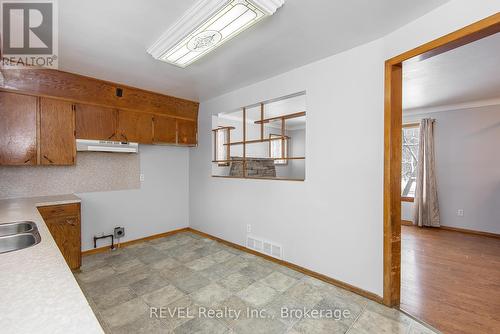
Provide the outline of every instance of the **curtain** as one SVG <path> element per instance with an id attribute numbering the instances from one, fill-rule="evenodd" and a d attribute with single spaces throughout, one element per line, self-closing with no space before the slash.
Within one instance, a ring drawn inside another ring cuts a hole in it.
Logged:
<path id="1" fill-rule="evenodd" d="M 414 203 L 414 214 L 413 221 L 414 225 L 422 226 L 439 227 L 440 225 L 438 197 L 437 194 L 437 185 L 435 163 L 434 138 L 434 126 L 435 120 L 431 119 L 422 119 L 420 125 L 419 149 L 417 167 L 416 191 Z"/>

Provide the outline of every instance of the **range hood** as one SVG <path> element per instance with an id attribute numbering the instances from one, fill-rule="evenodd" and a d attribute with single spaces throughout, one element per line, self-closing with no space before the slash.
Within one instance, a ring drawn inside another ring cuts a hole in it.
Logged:
<path id="1" fill-rule="evenodd" d="M 76 141 L 77 147 L 77 151 L 84 151 L 105 152 L 128 153 L 138 153 L 138 143 L 132 143 L 112 141 L 93 140 L 89 140 L 77 139 Z"/>

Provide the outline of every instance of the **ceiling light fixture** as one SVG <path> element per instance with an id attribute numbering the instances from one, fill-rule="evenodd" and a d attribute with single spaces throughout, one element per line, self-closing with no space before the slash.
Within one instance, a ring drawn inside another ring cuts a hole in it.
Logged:
<path id="1" fill-rule="evenodd" d="M 154 58 L 181 67 L 185 67 L 189 65 L 243 31 L 258 22 L 263 18 L 274 14 L 277 9 L 282 6 L 285 0 L 199 0 L 147 50 Z"/>

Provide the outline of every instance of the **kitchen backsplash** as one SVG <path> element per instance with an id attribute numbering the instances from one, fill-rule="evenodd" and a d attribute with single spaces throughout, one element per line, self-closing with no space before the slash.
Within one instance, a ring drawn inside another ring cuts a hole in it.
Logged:
<path id="1" fill-rule="evenodd" d="M 78 152 L 76 166 L 44 166 L 0 167 L 0 199 L 10 198 L 40 196 L 61 194 L 136 189 L 140 188 L 140 159 L 139 154 L 127 154 L 92 152 Z"/>

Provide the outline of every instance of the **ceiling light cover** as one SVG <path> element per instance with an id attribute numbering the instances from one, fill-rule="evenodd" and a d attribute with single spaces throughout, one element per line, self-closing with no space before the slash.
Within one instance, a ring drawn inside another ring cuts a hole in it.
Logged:
<path id="1" fill-rule="evenodd" d="M 272 15 L 278 8 L 282 6 L 285 0 L 200 0 L 193 6 L 170 28 L 160 38 L 148 51 L 154 58 L 182 67 L 186 67 L 208 53 L 267 16 Z"/>

